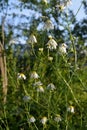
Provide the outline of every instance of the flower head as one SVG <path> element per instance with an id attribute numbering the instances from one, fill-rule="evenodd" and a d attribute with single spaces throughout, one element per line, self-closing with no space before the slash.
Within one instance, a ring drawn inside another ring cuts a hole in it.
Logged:
<path id="1" fill-rule="evenodd" d="M 67 52 L 66 48 L 67 50 L 67 45 L 64 43 L 62 43 L 59 47 L 59 52 L 62 54 L 66 54 Z"/>
<path id="2" fill-rule="evenodd" d="M 68 1 L 64 1 L 64 3 L 58 4 L 55 6 L 58 10 L 62 11 L 68 6 L 73 3 L 72 2 L 71 0 L 66 0 Z"/>
<path id="3" fill-rule="evenodd" d="M 42 0 L 47 6 L 48 1 L 46 0 Z"/>
<path id="4" fill-rule="evenodd" d="M 40 121 L 43 125 L 45 125 L 47 121 L 47 117 L 43 117 Z"/>
<path id="5" fill-rule="evenodd" d="M 18 79 L 22 79 L 26 80 L 26 76 L 22 73 L 18 73 Z"/>
<path id="6" fill-rule="evenodd" d="M 50 21 L 52 20 L 47 20 L 44 25 L 44 29 L 50 31 L 48 30 L 53 30 L 54 28 L 54 26 L 52 22 Z"/>
<path id="7" fill-rule="evenodd" d="M 75 106 L 69 106 L 67 109 L 68 112 L 74 113 L 75 112 L 74 107 Z"/>
<path id="8" fill-rule="evenodd" d="M 48 84 L 47 89 L 52 91 L 56 89 L 54 84 L 53 83 L 49 83 L 51 84 Z"/>
<path id="9" fill-rule="evenodd" d="M 38 81 L 34 83 L 33 86 L 42 86 L 44 84 L 40 81 Z"/>
<path id="10" fill-rule="evenodd" d="M 33 123 L 37 120 L 33 117 L 35 116 L 32 116 L 27 120 L 31 123 Z"/>
<path id="11" fill-rule="evenodd" d="M 43 51 L 43 48 L 39 48 L 39 50 L 42 54 Z"/>
<path id="12" fill-rule="evenodd" d="M 57 114 L 54 119 L 56 122 L 60 122 L 62 120 L 60 115 L 58 114 Z"/>
<path id="13" fill-rule="evenodd" d="M 47 44 L 47 48 L 51 50 L 58 48 L 57 47 L 57 42 L 52 38 L 51 37 Z"/>
<path id="14" fill-rule="evenodd" d="M 11 45 L 17 43 L 17 40 L 13 39 L 11 39 L 9 43 L 9 45 Z"/>
<path id="15" fill-rule="evenodd" d="M 33 79 L 38 79 L 39 77 L 39 75 L 34 71 L 32 72 L 30 77 Z"/>
<path id="16" fill-rule="evenodd" d="M 33 86 L 42 86 L 44 84 L 40 81 L 38 81 L 34 83 Z"/>
<path id="17" fill-rule="evenodd" d="M 30 37 L 28 41 L 28 43 L 35 44 L 33 43 L 37 43 L 37 40 L 35 36 L 34 35 L 30 35 Z"/>
<path id="18" fill-rule="evenodd" d="M 31 100 L 30 96 L 24 96 L 23 99 L 24 102 L 29 102 L 27 101 Z"/>
<path id="19" fill-rule="evenodd" d="M 67 2 L 65 2 L 65 6 L 68 6 L 73 3 L 72 2 L 71 0 L 67 0 Z"/>
<path id="20" fill-rule="evenodd" d="M 58 3 L 56 6 L 57 10 L 58 9 L 61 11 L 63 11 L 65 8 L 64 4 L 59 5 Z"/>
<path id="21" fill-rule="evenodd" d="M 44 92 L 44 88 L 42 86 L 38 86 L 37 91 L 38 92 Z"/>
<path id="22" fill-rule="evenodd" d="M 50 61 L 54 60 L 52 59 L 54 58 L 49 56 L 48 59 Z"/>

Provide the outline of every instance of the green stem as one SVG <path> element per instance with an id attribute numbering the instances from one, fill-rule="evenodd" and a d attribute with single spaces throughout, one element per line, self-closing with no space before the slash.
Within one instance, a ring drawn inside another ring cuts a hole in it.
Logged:
<path id="1" fill-rule="evenodd" d="M 46 126 L 46 124 L 43 125 L 43 130 L 45 130 Z"/>
<path id="2" fill-rule="evenodd" d="M 37 92 L 37 100 L 36 98 L 37 102 L 38 104 L 39 96 L 39 92 Z"/>
<path id="3" fill-rule="evenodd" d="M 49 58 L 49 47 L 48 49 L 48 54 L 47 54 Z"/>
<path id="4" fill-rule="evenodd" d="M 50 117 L 50 107 L 51 95 L 51 90 L 50 92 L 48 102 L 48 120 Z"/>
<path id="5" fill-rule="evenodd" d="M 6 120 L 6 124 L 5 127 L 6 125 L 6 130 L 9 130 L 7 119 L 6 110 L 6 106 L 4 106 L 4 116 Z M 4 124 L 5 124 L 5 123 L 4 122 Z"/>
<path id="6" fill-rule="evenodd" d="M 32 51 L 36 58 L 36 54 L 35 53 L 33 43 L 32 46 Z"/>
<path id="7" fill-rule="evenodd" d="M 59 130 L 59 124 L 57 122 L 57 130 Z"/>
<path id="8" fill-rule="evenodd" d="M 82 109 L 78 101 L 75 96 L 73 91 L 70 85 L 69 84 L 59 71 L 58 72 L 58 73 L 65 83 L 70 91 L 74 99 L 78 106 Z"/>
<path id="9" fill-rule="evenodd" d="M 35 123 L 34 124 L 34 125 L 36 129 L 37 130 L 39 130 Z"/>
<path id="10" fill-rule="evenodd" d="M 67 107 L 67 94 L 65 95 L 66 103 L 66 130 L 68 130 L 68 119 L 67 116 L 68 118 Z"/>

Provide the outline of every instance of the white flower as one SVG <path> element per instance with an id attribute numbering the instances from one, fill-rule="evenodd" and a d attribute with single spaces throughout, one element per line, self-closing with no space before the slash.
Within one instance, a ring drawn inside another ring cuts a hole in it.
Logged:
<path id="1" fill-rule="evenodd" d="M 66 54 L 67 52 L 66 48 L 67 50 L 67 45 L 64 43 L 60 45 L 59 48 L 59 52 L 62 54 Z"/>
<path id="2" fill-rule="evenodd" d="M 38 81 L 34 83 L 33 86 L 42 86 L 44 84 L 40 81 Z"/>
<path id="3" fill-rule="evenodd" d="M 43 48 L 39 48 L 39 51 L 42 52 L 43 52 Z"/>
<path id="4" fill-rule="evenodd" d="M 11 41 L 10 39 L 9 45 L 11 45 L 17 43 L 17 40 L 13 39 Z"/>
<path id="5" fill-rule="evenodd" d="M 62 11 L 68 6 L 73 3 L 72 2 L 71 0 L 68 0 L 66 1 L 65 2 L 61 4 L 57 4 L 55 7 L 59 10 Z"/>
<path id="6" fill-rule="evenodd" d="M 49 56 L 48 59 L 50 61 L 54 60 L 52 59 L 54 58 Z"/>
<path id="7" fill-rule="evenodd" d="M 48 47 L 51 51 L 52 50 L 57 48 L 57 43 L 54 39 L 53 40 L 51 36 L 50 39 L 47 44 L 47 49 Z"/>
<path id="8" fill-rule="evenodd" d="M 35 36 L 34 35 L 30 35 L 30 37 L 28 41 L 28 43 L 35 44 L 33 43 L 37 43 L 37 40 Z"/>
<path id="9" fill-rule="evenodd" d="M 68 112 L 74 113 L 75 112 L 74 107 L 75 106 L 69 106 L 67 109 Z"/>
<path id="10" fill-rule="evenodd" d="M 50 31 L 48 30 L 53 30 L 54 29 L 54 25 L 52 24 L 51 20 L 47 20 L 44 25 L 44 29 Z"/>
<path id="11" fill-rule="evenodd" d="M 44 92 L 44 88 L 42 86 L 38 86 L 37 91 L 38 92 Z"/>
<path id="12" fill-rule="evenodd" d="M 47 88 L 48 90 L 52 90 L 52 91 L 56 89 L 54 84 L 53 83 L 49 83 L 51 84 L 48 84 Z"/>
<path id="13" fill-rule="evenodd" d="M 57 114 L 54 119 L 57 123 L 58 122 L 62 121 L 61 116 L 58 114 Z"/>
<path id="14" fill-rule="evenodd" d="M 72 2 L 71 0 L 70 0 L 66 0 L 68 1 L 64 4 L 67 6 L 68 6 L 73 3 Z"/>
<path id="15" fill-rule="evenodd" d="M 47 6 L 48 1 L 46 0 L 42 0 Z"/>
<path id="16" fill-rule="evenodd" d="M 18 79 L 22 79 L 26 80 L 26 76 L 22 73 L 18 73 Z"/>
<path id="17" fill-rule="evenodd" d="M 61 11 L 65 9 L 65 5 L 58 5 L 57 3 L 56 8 L 59 9 Z"/>
<path id="18" fill-rule="evenodd" d="M 28 96 L 24 96 L 23 99 L 24 102 L 27 102 L 32 99 Z"/>
<path id="19" fill-rule="evenodd" d="M 39 76 L 34 70 L 31 74 L 31 78 L 36 79 L 40 78 L 39 77 Z"/>
<path id="20" fill-rule="evenodd" d="M 31 123 L 33 123 L 37 120 L 33 117 L 35 116 L 32 116 L 27 120 Z"/>
<path id="21" fill-rule="evenodd" d="M 44 125 L 45 125 L 47 121 L 47 117 L 43 117 L 40 122 Z"/>

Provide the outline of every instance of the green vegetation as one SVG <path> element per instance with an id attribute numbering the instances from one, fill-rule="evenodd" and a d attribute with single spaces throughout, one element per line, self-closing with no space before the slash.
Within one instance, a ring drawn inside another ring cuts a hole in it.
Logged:
<path id="1" fill-rule="evenodd" d="M 84 0 L 78 10 L 76 15 L 74 16 L 73 12 L 68 8 L 71 4 L 71 0 L 62 1 L 60 0 L 19 0 L 18 3 L 12 3 L 12 1 L 6 0 L 2 0 L 0 3 L 0 11 L 4 14 L 0 16 L 2 20 L 0 24 L 0 130 L 87 130 L 87 111 L 86 113 L 87 105 L 87 68 L 87 48 L 86 44 L 87 36 L 87 20 L 84 18 L 80 23 L 75 18 L 79 11 L 82 5 L 84 6 L 84 10 L 87 11 L 87 2 Z M 31 12 L 35 11 L 35 14 L 30 15 L 29 10 L 31 10 Z M 21 44 L 24 40 L 25 44 Z"/>

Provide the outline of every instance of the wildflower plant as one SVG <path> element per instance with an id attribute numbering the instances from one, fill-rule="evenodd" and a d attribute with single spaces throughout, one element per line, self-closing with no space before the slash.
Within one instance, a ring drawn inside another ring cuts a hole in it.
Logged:
<path id="1" fill-rule="evenodd" d="M 47 20 L 44 25 L 44 29 L 48 31 L 51 30 L 55 29 L 54 28 L 54 26 L 51 20 Z"/>
<path id="2" fill-rule="evenodd" d="M 86 79 L 87 75 L 86 73 L 87 69 L 86 64 L 87 66 L 87 56 L 86 54 L 87 48 L 84 44 L 85 40 L 83 37 L 86 37 L 85 32 L 82 31 L 84 24 L 83 23 L 82 30 L 78 31 L 78 26 L 75 20 L 74 14 L 69 10 L 71 3 L 73 4 L 71 0 L 61 0 L 57 1 L 49 0 L 38 0 L 36 1 L 32 0 L 28 1 L 20 0 L 18 5 L 16 5 L 16 10 L 19 5 L 22 11 L 23 8 L 23 12 L 19 14 L 29 11 L 28 9 L 32 9 L 31 19 L 26 12 L 26 16 L 23 15 L 19 18 L 27 18 L 27 24 L 25 19 L 20 20 L 18 27 L 18 33 L 16 30 L 17 36 L 15 33 L 16 28 L 14 20 L 14 28 L 13 23 L 7 27 L 6 23 L 2 22 L 5 24 L 6 30 L 2 31 L 1 39 L 2 43 L 5 47 L 4 51 L 1 51 L 2 47 L 0 45 L 0 73 L 1 71 L 0 80 L 0 90 L 1 94 L 0 99 L 1 103 L 0 110 L 0 129 L 3 130 L 3 129 L 10 130 L 10 129 L 14 130 L 18 129 L 23 130 L 29 129 L 30 130 L 76 130 L 87 130 L 87 114 L 86 110 L 87 106 L 87 81 Z M 4 83 L 3 75 L 5 75 L 6 68 L 3 68 L 2 64 L 4 60 L 2 56 L 6 56 L 8 81 L 8 93 L 5 95 L 3 95 L 4 87 L 2 92 L 2 87 Z M 11 46 L 12 42 L 14 42 L 9 39 L 14 39 L 13 36 L 18 38 L 21 36 L 19 40 L 23 38 L 26 44 L 20 44 L 20 42 Z M 5 103 L 2 102 L 2 96 L 7 97 L 7 102 Z M 10 3 L 4 3 L 9 6 Z M 6 20 L 8 19 L 9 14 L 8 13 Z M 13 14 L 13 18 L 15 19 L 15 14 Z M 78 10 L 76 15 L 78 14 L 79 10 Z M 74 32 L 74 26 L 76 27 Z M 15 30 L 9 30 L 13 28 Z M 32 14 L 35 12 L 35 15 Z M 3 24 L 1 27 L 3 28 Z M 4 45 L 4 41 L 6 44 Z M 81 31 L 83 34 L 82 36 Z"/>
<path id="3" fill-rule="evenodd" d="M 59 48 L 59 53 L 62 54 L 67 54 L 67 48 L 68 46 L 64 43 L 60 45 Z"/>
<path id="4" fill-rule="evenodd" d="M 49 37 L 50 39 L 47 43 L 47 48 L 51 50 L 52 50 L 55 49 L 53 50 L 57 49 L 57 43 L 50 35 Z"/>

